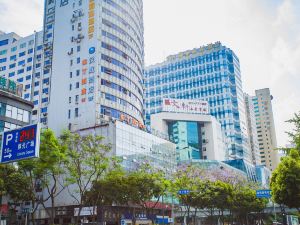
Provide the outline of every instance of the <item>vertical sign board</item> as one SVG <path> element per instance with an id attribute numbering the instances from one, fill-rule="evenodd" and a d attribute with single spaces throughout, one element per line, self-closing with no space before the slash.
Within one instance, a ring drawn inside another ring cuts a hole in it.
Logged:
<path id="1" fill-rule="evenodd" d="M 40 156 L 39 155 L 40 133 L 40 128 L 39 124 L 35 124 L 16 129 L 3 132 L 2 135 L 2 144 L 0 153 L 0 163 L 8 163 L 20 160 L 32 158 Z"/>

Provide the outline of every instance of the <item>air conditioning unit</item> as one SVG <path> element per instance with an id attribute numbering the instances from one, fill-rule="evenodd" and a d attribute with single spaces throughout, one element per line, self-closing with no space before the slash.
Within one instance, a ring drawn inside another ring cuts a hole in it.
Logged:
<path id="1" fill-rule="evenodd" d="M 47 113 L 43 113 L 43 116 L 47 116 L 49 114 Z"/>
<path id="2" fill-rule="evenodd" d="M 81 41 L 81 39 L 77 39 L 77 43 L 80 43 Z"/>
<path id="3" fill-rule="evenodd" d="M 74 23 L 76 20 L 74 17 L 71 19 L 71 23 Z"/>
<path id="4" fill-rule="evenodd" d="M 82 26 L 78 27 L 78 31 L 82 31 L 82 27 L 80 27 Z"/>

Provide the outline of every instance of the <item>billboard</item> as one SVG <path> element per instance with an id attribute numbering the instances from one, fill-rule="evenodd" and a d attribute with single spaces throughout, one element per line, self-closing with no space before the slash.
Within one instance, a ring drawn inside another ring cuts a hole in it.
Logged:
<path id="1" fill-rule="evenodd" d="M 203 114 L 209 114 L 209 108 L 208 103 L 209 102 L 200 100 L 192 99 L 194 100 L 186 99 L 176 99 L 166 98 L 164 99 L 163 100 L 162 107 L 162 111 L 167 112 L 175 112 L 184 113 Z"/>

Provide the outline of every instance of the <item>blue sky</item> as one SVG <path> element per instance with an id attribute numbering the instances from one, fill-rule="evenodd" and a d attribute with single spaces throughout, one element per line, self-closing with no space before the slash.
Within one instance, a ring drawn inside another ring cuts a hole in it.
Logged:
<path id="1" fill-rule="evenodd" d="M 293 128 L 284 122 L 292 117 L 294 112 L 300 111 L 300 25 L 300 0 L 168 0 L 144 0 L 145 38 L 145 61 L 147 65 L 163 61 L 168 55 L 207 44 L 216 41 L 220 41 L 235 52 L 240 60 L 244 91 L 253 95 L 255 89 L 269 87 L 274 98 L 273 106 L 278 142 L 280 146 L 284 146 L 289 141 L 285 132 Z M 0 30 L 7 32 L 13 31 L 23 36 L 30 34 L 35 30 L 41 30 L 43 17 L 43 0 L 0 0 Z"/>

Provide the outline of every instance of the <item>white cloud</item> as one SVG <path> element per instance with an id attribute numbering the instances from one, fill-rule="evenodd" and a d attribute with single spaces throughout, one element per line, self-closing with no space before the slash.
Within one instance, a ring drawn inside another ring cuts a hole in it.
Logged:
<path id="1" fill-rule="evenodd" d="M 34 30 L 38 31 L 42 29 L 43 17 L 43 0 L 0 0 L 0 25 L 1 23 L 0 30 L 1 30 L 7 33 L 11 32 L 15 32 L 21 36 L 26 36 L 32 34 Z"/>
<path id="2" fill-rule="evenodd" d="M 294 112 L 300 111 L 299 99 L 300 95 L 300 62 L 300 0 L 294 0 L 177 0 L 144 0 L 145 36 L 145 49 L 147 65 L 163 61 L 166 56 L 212 42 L 219 41 L 234 50 L 240 59 L 244 90 L 253 95 L 255 89 L 269 87 L 274 97 L 273 106 L 279 144 L 284 146 L 288 137 L 283 133 L 291 128 L 284 121 L 292 117 Z M 0 0 L 0 30 L 7 32 L 15 32 L 23 36 L 31 34 L 35 30 L 42 30 L 43 12 L 43 0 Z"/>
<path id="3" fill-rule="evenodd" d="M 300 0 L 294 0 L 210 0 L 144 0 L 145 23 L 146 63 L 147 65 L 163 61 L 167 55 L 176 53 L 180 51 L 194 48 L 211 42 L 220 41 L 235 52 L 240 59 L 244 90 L 250 94 L 254 94 L 254 89 L 269 87 L 274 98 L 273 106 L 278 142 L 281 146 L 287 144 L 287 135 L 284 133 L 292 128 L 285 121 L 292 117 L 294 112 L 300 111 L 299 99 L 300 95 L 300 23 Z"/>

